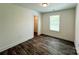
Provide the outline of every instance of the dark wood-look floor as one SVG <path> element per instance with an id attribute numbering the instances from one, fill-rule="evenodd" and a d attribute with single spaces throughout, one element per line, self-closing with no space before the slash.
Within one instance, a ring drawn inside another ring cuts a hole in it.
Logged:
<path id="1" fill-rule="evenodd" d="M 62 40 L 53 38 L 48 36 L 42 35 L 41 36 L 37 36 L 32 39 L 22 43 L 14 47 L 0 53 L 0 55 L 76 55 L 76 51 L 74 47 L 73 43 Z"/>

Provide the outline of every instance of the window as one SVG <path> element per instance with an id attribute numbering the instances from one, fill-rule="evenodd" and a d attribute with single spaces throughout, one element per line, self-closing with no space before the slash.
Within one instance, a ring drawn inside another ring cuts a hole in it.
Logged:
<path id="1" fill-rule="evenodd" d="M 54 16 L 50 16 L 50 30 L 56 31 L 59 32 L 59 27 L 60 19 L 60 15 L 52 15 Z"/>

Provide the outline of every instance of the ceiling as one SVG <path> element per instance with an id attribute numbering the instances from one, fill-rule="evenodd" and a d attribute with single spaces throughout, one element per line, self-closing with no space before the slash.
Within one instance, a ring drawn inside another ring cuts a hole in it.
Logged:
<path id="1" fill-rule="evenodd" d="M 14 5 L 18 5 L 26 8 L 29 8 L 42 13 L 54 11 L 57 11 L 66 9 L 75 8 L 76 7 L 76 3 L 48 3 L 50 4 L 46 7 L 42 7 L 41 4 L 42 3 L 17 3 Z"/>

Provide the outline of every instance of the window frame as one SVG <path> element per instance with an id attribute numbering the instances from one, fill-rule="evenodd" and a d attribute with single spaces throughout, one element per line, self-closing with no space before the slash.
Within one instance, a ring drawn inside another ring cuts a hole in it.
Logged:
<path id="1" fill-rule="evenodd" d="M 62 31 L 60 29 L 60 27 L 61 17 L 62 16 L 57 14 L 55 15 L 50 15 L 49 18 L 49 31 L 58 32 Z M 59 31 L 53 30 L 50 29 L 50 16 L 55 16 L 58 15 L 59 17 Z"/>

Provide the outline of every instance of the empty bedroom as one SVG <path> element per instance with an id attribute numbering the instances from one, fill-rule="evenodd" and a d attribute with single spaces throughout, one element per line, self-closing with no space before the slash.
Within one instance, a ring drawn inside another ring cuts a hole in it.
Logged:
<path id="1" fill-rule="evenodd" d="M 79 41 L 78 39 L 79 37 L 79 32 L 78 28 L 79 20 L 78 13 L 79 15 L 79 4 L 75 3 L 0 3 L 0 55 L 75 55 L 79 54 L 79 43 L 78 45 Z"/>

